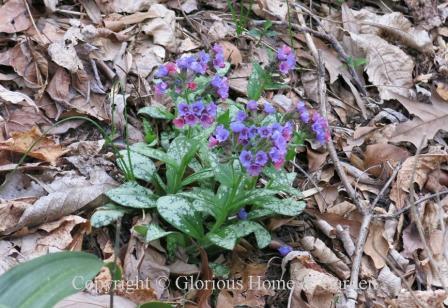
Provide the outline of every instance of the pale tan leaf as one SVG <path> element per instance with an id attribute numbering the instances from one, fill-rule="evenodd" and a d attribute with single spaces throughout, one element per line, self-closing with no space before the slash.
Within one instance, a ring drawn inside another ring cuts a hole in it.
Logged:
<path id="1" fill-rule="evenodd" d="M 11 91 L 0 85 L 0 102 L 2 101 L 1 100 L 12 103 L 13 104 L 22 104 L 26 106 L 27 105 L 33 107 L 37 110 L 38 108 L 36 104 L 31 98 L 24 94 L 16 91 Z"/>
<path id="2" fill-rule="evenodd" d="M 383 234 L 384 230 L 384 223 L 377 222 L 370 224 L 369 233 L 366 242 L 364 250 L 365 254 L 369 255 L 372 259 L 376 268 L 378 269 L 383 268 L 386 263 L 386 258 L 388 253 L 389 247 L 388 243 Z"/>
<path id="3" fill-rule="evenodd" d="M 410 98 L 415 96 L 413 89 L 413 76 L 414 62 L 411 57 L 396 46 L 390 44 L 383 39 L 373 34 L 355 34 L 351 33 L 351 38 L 365 51 L 367 62 L 365 69 L 371 83 L 378 87 L 381 99 L 386 100 L 395 98 L 395 94 Z"/>
<path id="4" fill-rule="evenodd" d="M 55 164 L 57 159 L 69 151 L 60 145 L 55 144 L 53 140 L 43 136 L 39 129 L 37 127 L 33 127 L 30 131 L 24 132 L 19 132 L 11 133 L 12 137 L 6 141 L 0 142 L 0 150 L 6 150 L 19 153 L 26 154 L 29 156 Z"/>
<path id="5" fill-rule="evenodd" d="M 10 33 L 14 33 L 23 31 L 27 29 L 31 26 L 31 21 L 27 12 L 24 2 L 21 0 L 10 0 L 2 5 L 0 8 L 0 32 Z"/>
<path id="6" fill-rule="evenodd" d="M 239 65 L 242 61 L 242 58 L 241 53 L 237 47 L 233 44 L 227 41 L 220 41 L 219 44 L 223 47 L 224 51 L 224 55 L 225 59 L 235 66 Z"/>
<path id="7" fill-rule="evenodd" d="M 76 51 L 72 43 L 66 43 L 66 39 L 62 41 L 58 41 L 50 44 L 48 48 L 48 52 L 52 60 L 57 64 L 67 69 L 72 72 L 76 72 L 78 69 L 82 69 L 83 67 L 81 60 L 79 59 Z"/>
<path id="8" fill-rule="evenodd" d="M 153 43 L 161 45 L 173 52 L 175 52 L 177 48 L 177 42 L 175 34 L 176 26 L 175 15 L 174 11 L 167 9 L 164 5 L 158 4 L 153 4 L 150 8 L 148 12 L 152 14 L 157 17 L 146 22 L 142 26 L 142 31 L 153 38 Z"/>

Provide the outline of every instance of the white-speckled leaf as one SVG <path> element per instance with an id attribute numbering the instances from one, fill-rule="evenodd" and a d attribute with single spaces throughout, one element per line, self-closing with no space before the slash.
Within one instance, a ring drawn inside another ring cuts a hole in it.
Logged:
<path id="1" fill-rule="evenodd" d="M 159 213 L 166 221 L 179 230 L 198 240 L 202 238 L 204 233 L 202 223 L 202 219 L 201 214 L 190 202 L 183 198 L 178 196 L 168 195 L 170 196 L 163 196 L 157 200 L 157 208 Z"/>
<path id="2" fill-rule="evenodd" d="M 297 201 L 291 198 L 283 199 L 272 198 L 266 201 L 266 203 L 262 204 L 260 208 L 256 210 L 249 213 L 249 217 L 252 219 L 274 214 L 289 216 L 294 216 L 298 215 L 302 212 L 306 205 L 305 201 Z"/>
<path id="3" fill-rule="evenodd" d="M 136 143 L 131 146 L 130 149 L 135 152 L 142 155 L 164 162 L 173 166 L 176 166 L 177 164 L 176 160 L 174 160 L 166 153 L 158 149 L 153 148 L 148 145 L 149 144 L 141 143 Z"/>
<path id="4" fill-rule="evenodd" d="M 118 159 L 117 164 L 120 169 L 125 172 L 126 171 L 125 164 L 130 171 L 132 165 L 132 171 L 135 177 L 144 181 L 151 182 L 154 172 L 156 172 L 156 168 L 152 160 L 145 156 L 140 154 L 133 151 L 129 151 L 129 155 L 127 150 L 123 150 L 119 152 L 123 159 L 124 160 Z M 130 157 L 130 163 L 128 162 Z"/>
<path id="5" fill-rule="evenodd" d="M 271 240 L 271 237 L 269 233 L 263 226 L 256 222 L 252 221 L 246 221 L 240 221 L 234 225 L 230 226 L 236 234 L 238 238 L 244 237 L 250 234 L 250 233 L 254 233 L 256 238 L 258 247 L 261 248 L 268 246 Z"/>
<path id="6" fill-rule="evenodd" d="M 174 115 L 169 112 L 164 106 L 148 106 L 141 108 L 138 112 L 138 114 L 143 114 L 153 118 L 160 119 L 170 120 L 174 119 Z"/>
<path id="7" fill-rule="evenodd" d="M 166 231 L 164 230 L 159 226 L 155 224 L 151 224 L 147 225 L 140 225 L 134 226 L 134 230 L 138 233 L 145 238 L 145 242 L 148 243 L 155 240 L 159 239 L 173 233 L 172 231 Z"/>
<path id="8" fill-rule="evenodd" d="M 126 209 L 111 203 L 106 204 L 106 205 L 99 207 L 91 217 L 90 222 L 93 227 L 98 228 L 106 226 L 111 224 L 115 222 L 122 217 L 126 213 Z"/>
<path id="9" fill-rule="evenodd" d="M 106 194 L 111 200 L 119 204 L 127 207 L 136 208 L 152 208 L 156 206 L 156 196 L 152 192 L 152 191 L 133 182 L 127 182 L 119 187 L 108 191 Z"/>
<path id="10" fill-rule="evenodd" d="M 236 244 L 237 236 L 235 232 L 232 228 L 228 227 L 219 230 L 213 233 L 211 233 L 207 234 L 208 239 L 213 243 L 218 246 L 229 250 L 232 250 Z"/>
<path id="11" fill-rule="evenodd" d="M 283 170 L 276 170 L 272 167 L 268 168 L 265 168 L 264 173 L 269 177 L 272 182 L 270 183 L 269 188 L 279 190 L 296 196 L 300 196 L 302 195 L 301 191 L 293 187 L 293 182 L 296 177 L 296 173 L 294 172 L 288 173 Z"/>

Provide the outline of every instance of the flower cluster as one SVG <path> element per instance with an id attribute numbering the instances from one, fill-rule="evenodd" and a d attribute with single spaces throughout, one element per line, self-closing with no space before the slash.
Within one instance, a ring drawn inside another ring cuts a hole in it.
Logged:
<path id="1" fill-rule="evenodd" d="M 310 111 L 305 105 L 304 101 L 298 101 L 296 108 L 299 114 L 301 120 L 306 124 L 310 125 L 312 130 L 315 135 L 316 139 L 319 143 L 324 144 L 330 140 L 330 134 L 328 124 L 325 118 L 315 111 L 310 112 Z"/>
<path id="2" fill-rule="evenodd" d="M 175 61 L 175 63 L 171 62 L 159 66 L 155 74 L 155 94 L 159 96 L 167 94 L 168 90 L 172 89 L 177 95 L 185 96 L 188 91 L 193 91 L 197 89 L 198 85 L 196 79 L 198 77 L 206 74 L 210 68 L 208 63 L 212 62 L 213 68 L 217 71 L 225 67 L 225 59 L 223 47 L 215 43 L 212 50 L 213 50 L 212 55 L 202 50 L 194 55 L 183 56 Z M 226 77 L 216 74 L 211 80 L 211 84 L 217 96 L 223 99 L 228 98 L 229 87 L 228 80 Z"/>
<path id="3" fill-rule="evenodd" d="M 277 50 L 277 58 L 279 61 L 279 69 L 282 74 L 286 75 L 289 71 L 293 69 L 296 61 L 294 52 L 291 47 L 287 46 L 288 45 L 283 45 L 282 47 Z"/>
<path id="4" fill-rule="evenodd" d="M 270 103 L 265 103 L 263 109 L 263 114 L 257 114 L 258 104 L 254 101 L 249 101 L 247 105 L 247 111 L 240 110 L 235 116 L 233 120 L 230 124 L 230 130 L 228 130 L 221 125 L 216 128 L 214 135 L 212 135 L 209 141 L 209 146 L 214 147 L 224 142 L 229 139 L 230 133 L 232 137 L 230 141 L 236 145 L 240 163 L 250 176 L 258 176 L 265 167 L 271 164 L 277 169 L 281 168 L 284 162 L 288 147 L 288 144 L 292 137 L 292 124 L 289 122 L 283 124 L 276 122 L 272 124 L 265 125 L 259 124 L 260 120 L 266 116 L 275 112 L 275 108 Z"/>
<path id="5" fill-rule="evenodd" d="M 216 116 L 217 112 L 217 108 L 216 104 L 212 103 L 206 105 L 200 100 L 199 100 L 192 104 L 180 103 L 177 111 L 178 117 L 173 120 L 173 124 L 178 128 L 183 128 L 185 125 L 192 126 L 199 124 L 204 128 L 210 127 L 214 123 Z"/>

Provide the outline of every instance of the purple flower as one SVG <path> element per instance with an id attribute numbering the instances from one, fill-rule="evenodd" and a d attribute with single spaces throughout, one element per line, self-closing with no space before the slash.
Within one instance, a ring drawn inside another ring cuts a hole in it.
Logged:
<path id="1" fill-rule="evenodd" d="M 200 116 L 202 112 L 204 109 L 204 104 L 200 100 L 192 104 L 191 109 L 194 114 Z"/>
<path id="2" fill-rule="evenodd" d="M 247 140 L 249 137 L 249 129 L 246 127 L 245 127 L 240 131 L 239 136 L 239 140 Z"/>
<path id="3" fill-rule="evenodd" d="M 167 67 L 164 65 L 160 65 L 158 68 L 157 72 L 156 72 L 155 76 L 158 78 L 166 77 L 167 76 L 169 72 Z"/>
<path id="4" fill-rule="evenodd" d="M 240 110 L 236 115 L 236 121 L 242 122 L 247 118 L 247 114 L 244 111 Z"/>
<path id="5" fill-rule="evenodd" d="M 205 128 L 209 127 L 213 124 L 214 120 L 214 117 L 212 117 L 208 114 L 207 113 L 203 113 L 200 118 L 200 122 L 203 128 Z"/>
<path id="6" fill-rule="evenodd" d="M 278 251 L 282 257 L 284 257 L 289 254 L 289 253 L 293 251 L 292 247 L 288 245 L 285 245 L 278 248 Z"/>
<path id="7" fill-rule="evenodd" d="M 220 143 L 226 141 L 229 136 L 229 131 L 226 129 L 225 129 L 223 125 L 219 125 L 216 129 L 215 132 L 215 136 L 216 140 Z"/>
<path id="8" fill-rule="evenodd" d="M 258 133 L 261 137 L 262 138 L 268 138 L 270 136 L 271 132 L 271 130 L 269 126 L 265 126 L 258 128 Z"/>
<path id="9" fill-rule="evenodd" d="M 258 128 L 255 126 L 251 126 L 249 129 L 249 134 L 248 132 L 249 138 L 253 138 L 257 136 L 258 132 Z"/>
<path id="10" fill-rule="evenodd" d="M 243 208 L 241 209 L 240 210 L 237 215 L 237 218 L 240 220 L 247 220 L 248 216 L 248 215 L 247 211 Z"/>
<path id="11" fill-rule="evenodd" d="M 264 112 L 268 114 L 271 114 L 275 112 L 275 108 L 270 104 L 271 103 L 265 102 L 264 107 Z"/>
<path id="12" fill-rule="evenodd" d="M 227 99 L 228 98 L 229 86 L 228 81 L 226 77 L 222 77 L 218 75 L 215 75 L 211 81 L 211 85 L 215 88 L 219 97 L 223 99 Z"/>
<path id="13" fill-rule="evenodd" d="M 252 153 L 250 151 L 244 150 L 240 153 L 239 159 L 242 165 L 246 168 L 248 168 L 250 166 L 252 159 Z"/>
<path id="14" fill-rule="evenodd" d="M 310 116 L 307 108 L 306 107 L 304 102 L 303 101 L 299 101 L 297 104 L 297 111 L 299 112 L 301 120 L 305 123 L 308 123 L 310 120 Z"/>
<path id="15" fill-rule="evenodd" d="M 215 69 L 217 69 L 225 67 L 224 54 L 224 52 L 223 47 L 217 44 L 215 44 L 212 49 L 213 49 L 214 53 L 215 53 L 213 61 L 213 66 L 214 64 Z"/>
<path id="16" fill-rule="evenodd" d="M 199 62 L 195 61 L 191 63 L 189 68 L 196 73 L 200 74 L 204 74 L 206 71 L 206 67 L 205 67 Z"/>
<path id="17" fill-rule="evenodd" d="M 186 70 L 190 68 L 191 64 L 194 62 L 196 62 L 196 60 L 194 56 L 184 56 L 182 57 L 176 61 L 177 66 L 181 69 L 182 69 Z"/>
<path id="18" fill-rule="evenodd" d="M 261 165 L 254 163 L 252 163 L 247 169 L 248 174 L 251 176 L 257 176 L 261 173 L 262 167 Z"/>
<path id="19" fill-rule="evenodd" d="M 217 105 L 213 103 L 211 103 L 209 104 L 205 107 L 206 112 L 210 115 L 210 116 L 215 117 L 217 113 Z"/>
<path id="20" fill-rule="evenodd" d="M 158 83 L 157 83 L 155 87 L 155 94 L 159 96 L 165 94 L 168 88 L 168 84 L 162 81 Z"/>
<path id="21" fill-rule="evenodd" d="M 279 149 L 279 150 L 286 151 L 287 143 L 286 139 L 280 134 L 282 133 L 276 132 L 272 139 L 273 139 L 273 143 L 275 147 Z"/>
<path id="22" fill-rule="evenodd" d="M 258 106 L 258 103 L 254 100 L 250 100 L 249 102 L 248 100 L 247 107 L 248 109 L 252 111 L 256 111 Z"/>
<path id="23" fill-rule="evenodd" d="M 292 50 L 291 47 L 287 46 L 288 45 L 283 45 L 282 47 L 277 50 L 277 59 L 281 61 L 283 61 L 287 60 L 288 55 L 291 54 Z"/>
<path id="24" fill-rule="evenodd" d="M 195 125 L 198 121 L 198 117 L 192 113 L 188 113 L 184 116 L 185 122 L 186 124 L 191 126 Z"/>
<path id="25" fill-rule="evenodd" d="M 198 59 L 201 64 L 202 65 L 206 67 L 210 60 L 210 55 L 204 51 L 202 50 L 197 54 L 198 58 Z"/>
<path id="26" fill-rule="evenodd" d="M 258 151 L 255 156 L 255 163 L 256 163 L 262 166 L 266 165 L 268 161 L 268 157 L 266 153 L 263 151 Z"/>
<path id="27" fill-rule="evenodd" d="M 284 154 L 278 148 L 274 147 L 269 151 L 269 155 L 271 159 L 274 163 L 277 163 L 283 160 L 284 158 Z"/>
<path id="28" fill-rule="evenodd" d="M 190 112 L 190 108 L 189 105 L 188 105 L 184 103 L 180 103 L 178 106 L 178 111 L 179 115 L 183 116 Z"/>
<path id="29" fill-rule="evenodd" d="M 232 122 L 230 125 L 230 129 L 235 133 L 240 133 L 245 127 L 245 125 L 243 123 L 239 122 Z"/>

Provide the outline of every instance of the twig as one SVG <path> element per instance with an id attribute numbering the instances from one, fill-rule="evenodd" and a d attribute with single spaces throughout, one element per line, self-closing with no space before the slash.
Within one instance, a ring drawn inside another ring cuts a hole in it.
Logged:
<path id="1" fill-rule="evenodd" d="M 373 210 L 376 205 L 385 193 L 387 189 L 392 183 L 396 177 L 401 166 L 400 163 L 395 169 L 393 173 L 381 190 L 370 206 L 368 206 L 366 210 L 363 214 L 363 218 L 359 233 L 354 257 L 352 267 L 350 279 L 350 284 L 346 290 L 346 296 L 347 298 L 346 307 L 351 308 L 355 308 L 358 294 L 357 293 L 361 263 L 365 243 L 367 239 L 369 228 L 370 223 L 373 217 Z"/>

